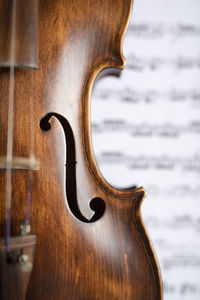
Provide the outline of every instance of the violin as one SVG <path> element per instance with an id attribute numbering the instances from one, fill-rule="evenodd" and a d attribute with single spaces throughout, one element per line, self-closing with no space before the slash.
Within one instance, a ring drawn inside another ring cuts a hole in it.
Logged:
<path id="1" fill-rule="evenodd" d="M 93 300 L 130 299 L 141 300 L 162 300 L 161 276 L 156 258 L 141 217 L 140 207 L 146 192 L 143 187 L 120 190 L 109 185 L 100 173 L 94 157 L 91 140 L 90 105 L 92 88 L 96 79 L 109 73 L 118 73 L 125 67 L 125 60 L 122 53 L 122 44 L 132 9 L 132 0 L 10 0 L 0 0 L 0 97 L 1 101 L 0 122 L 0 285 L 0 296 L 2 300 L 42 300 L 46 299 Z"/>

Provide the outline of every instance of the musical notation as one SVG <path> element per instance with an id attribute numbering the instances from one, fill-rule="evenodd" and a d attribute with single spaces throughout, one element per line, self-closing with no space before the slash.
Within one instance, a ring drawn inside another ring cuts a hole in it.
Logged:
<path id="1" fill-rule="evenodd" d="M 181 231 L 187 229 L 187 230 L 191 230 L 199 234 L 200 230 L 200 216 L 196 217 L 191 214 L 185 214 L 183 215 L 175 215 L 168 218 L 161 218 L 158 216 L 153 215 L 149 215 L 145 220 L 145 224 L 150 228 L 156 230 L 156 229 L 161 230 L 177 230 Z M 166 247 L 166 245 L 163 246 Z"/>
<path id="2" fill-rule="evenodd" d="M 103 152 L 96 156 L 97 161 L 100 166 L 104 164 L 115 164 L 120 165 L 122 164 L 126 166 L 131 169 L 140 170 L 155 169 L 160 170 L 175 170 L 175 167 L 185 171 L 196 172 L 200 173 L 200 154 L 195 154 L 192 156 L 174 156 L 162 155 L 158 156 L 138 155 L 126 155 L 122 152 L 110 151 L 106 151 L 108 152 Z"/>
<path id="3" fill-rule="evenodd" d="M 186 295 L 190 295 L 188 296 L 194 295 L 198 295 L 196 296 L 200 295 L 200 285 L 191 283 L 183 282 L 180 287 L 180 294 L 185 296 Z"/>
<path id="4" fill-rule="evenodd" d="M 200 186 L 199 184 L 195 184 L 189 183 L 191 184 L 184 183 L 180 183 L 178 184 L 167 186 L 162 187 L 157 184 L 147 184 L 145 187 L 146 190 L 148 194 L 152 195 L 152 197 L 159 196 L 174 197 L 183 198 L 191 198 L 191 195 L 195 195 L 198 197 L 200 197 Z"/>
<path id="5" fill-rule="evenodd" d="M 127 59 L 128 63 L 127 64 L 127 68 L 137 72 L 138 71 L 140 72 L 145 71 L 149 71 L 153 72 L 158 71 L 162 69 L 172 69 L 175 71 L 182 71 L 189 70 L 193 69 L 200 70 L 200 56 L 191 56 L 181 55 L 171 58 L 160 56 L 156 56 L 148 57 L 140 56 L 136 54 L 132 53 Z"/>
<path id="6" fill-rule="evenodd" d="M 162 38 L 166 36 L 170 36 L 170 37 L 178 39 L 183 38 L 191 38 L 200 37 L 200 24 L 187 23 L 169 24 L 150 22 L 140 21 L 142 22 L 135 22 L 131 23 L 128 29 L 128 35 L 135 37 L 133 38 L 150 39 L 150 40 L 155 39 Z"/>
<path id="7" fill-rule="evenodd" d="M 193 296 L 197 296 L 197 298 L 200 294 L 200 285 L 198 284 L 184 281 L 177 285 L 174 283 L 164 281 L 163 286 L 165 295 L 172 295 L 172 297 L 175 295 L 186 296 L 190 297 Z M 184 298 L 187 299 L 192 299 L 190 298 Z"/>
<path id="8" fill-rule="evenodd" d="M 177 254 L 169 257 L 169 256 L 163 259 L 162 262 L 162 267 L 166 270 L 179 267 L 189 268 L 200 268 L 200 256 L 196 255 L 187 255 Z"/>
<path id="9" fill-rule="evenodd" d="M 146 90 L 132 89 L 129 87 L 123 87 L 123 89 L 117 92 L 114 90 L 106 88 L 102 89 L 98 88 L 94 89 L 93 93 L 93 97 L 97 100 L 103 101 L 111 98 L 115 100 L 129 103 L 134 104 L 152 104 L 156 102 L 158 103 L 161 101 L 168 101 L 174 103 L 181 103 L 179 104 L 188 103 L 192 105 L 196 104 L 200 106 L 200 89 L 183 89 L 185 88 L 180 89 L 174 88 L 167 90 L 162 91 L 157 89 L 148 89 Z"/>
<path id="10" fill-rule="evenodd" d="M 100 123 L 92 123 L 92 128 L 94 133 L 115 132 L 125 132 L 129 134 L 133 137 L 137 136 L 138 137 L 150 137 L 154 136 L 161 137 L 166 137 L 177 138 L 183 135 L 193 134 L 197 135 L 200 134 L 200 121 L 196 120 L 193 121 L 188 124 L 179 125 L 171 123 L 155 124 L 150 124 L 146 122 L 139 124 L 129 123 L 122 119 L 107 119 Z"/>

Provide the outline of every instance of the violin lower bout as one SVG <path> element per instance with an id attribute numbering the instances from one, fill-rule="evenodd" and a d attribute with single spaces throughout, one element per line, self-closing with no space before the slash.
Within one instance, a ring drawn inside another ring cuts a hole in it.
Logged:
<path id="1" fill-rule="evenodd" d="M 28 292 L 27 300 L 43 299 L 54 300 L 52 299 L 89 300 L 117 300 L 124 299 L 129 300 L 133 299 L 138 300 L 161 300 L 161 283 L 155 258 L 152 249 L 141 220 L 139 209 L 140 204 L 142 200 L 143 192 L 133 200 L 121 200 L 110 197 L 107 202 L 105 213 L 99 221 L 89 224 L 81 222 L 68 212 L 62 217 L 62 221 L 55 215 L 58 231 L 51 231 L 51 226 L 55 226 L 55 222 L 51 225 L 48 221 L 47 215 L 43 223 L 50 225 L 48 238 L 41 234 L 43 231 L 41 227 L 36 253 L 35 263 Z"/>

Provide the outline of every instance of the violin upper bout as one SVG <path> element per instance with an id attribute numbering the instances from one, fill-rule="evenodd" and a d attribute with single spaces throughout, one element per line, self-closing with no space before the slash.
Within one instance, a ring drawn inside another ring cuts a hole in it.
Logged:
<path id="1" fill-rule="evenodd" d="M 103 52 L 100 54 L 106 59 L 103 61 L 101 61 L 100 70 L 107 68 L 116 68 L 123 69 L 125 65 L 126 61 L 123 54 L 123 40 L 127 29 L 131 14 L 133 4 L 133 0 L 116 0 L 114 1 L 110 1 L 110 15 L 107 15 L 107 18 L 104 24 L 104 28 L 110 28 L 106 33 L 104 29 L 104 36 L 102 38 L 104 41 L 104 45 Z M 107 52 L 106 50 L 107 47 Z"/>
<path id="2" fill-rule="evenodd" d="M 125 65 L 126 61 L 123 54 L 123 40 L 126 33 L 126 32 L 131 15 L 133 3 L 133 0 L 124 0 L 123 3 L 122 13 L 120 22 L 117 33 L 115 38 L 114 45 L 113 49 L 116 56 L 121 65 L 118 66 L 118 68 L 123 69 Z"/>

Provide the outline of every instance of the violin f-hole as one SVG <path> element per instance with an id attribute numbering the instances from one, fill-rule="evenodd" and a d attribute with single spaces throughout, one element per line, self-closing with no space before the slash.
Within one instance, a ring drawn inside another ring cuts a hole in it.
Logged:
<path id="1" fill-rule="evenodd" d="M 63 128 L 65 136 L 66 144 L 66 165 L 65 163 L 66 171 L 66 196 L 69 208 L 71 212 L 76 218 L 82 222 L 86 223 L 90 223 L 98 221 L 103 215 L 105 211 L 105 202 L 101 198 L 97 197 L 93 198 L 90 203 L 90 207 L 94 212 L 92 218 L 88 220 L 87 218 L 83 216 L 78 206 L 77 198 L 76 179 L 76 156 L 75 141 L 73 132 L 68 120 L 58 113 L 50 112 L 41 118 L 40 123 L 40 127 L 43 131 L 47 131 L 51 129 L 50 118 L 55 117 L 59 121 Z"/>

